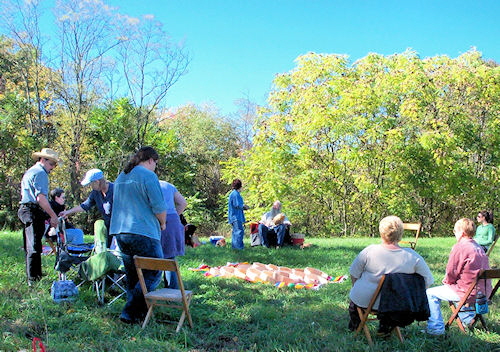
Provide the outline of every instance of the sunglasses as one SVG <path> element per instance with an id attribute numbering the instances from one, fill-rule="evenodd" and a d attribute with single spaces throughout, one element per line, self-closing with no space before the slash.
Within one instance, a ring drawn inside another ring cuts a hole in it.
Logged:
<path id="1" fill-rule="evenodd" d="M 44 158 L 50 166 L 55 167 L 57 166 L 57 162 L 53 161 L 49 159 Z"/>

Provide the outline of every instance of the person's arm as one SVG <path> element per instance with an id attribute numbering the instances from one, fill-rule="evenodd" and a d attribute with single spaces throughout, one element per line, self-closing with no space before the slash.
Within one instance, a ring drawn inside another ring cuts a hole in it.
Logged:
<path id="1" fill-rule="evenodd" d="M 415 269 L 415 273 L 417 273 L 421 275 L 424 279 L 426 288 L 430 287 L 434 281 L 434 279 L 430 270 L 430 269 L 424 259 L 419 255 L 417 256 L 419 257 L 417 260 Z"/>
<path id="2" fill-rule="evenodd" d="M 243 200 L 241 196 L 239 196 L 239 198 L 237 193 L 231 193 L 230 198 L 230 205 L 234 208 L 243 210 L 243 206 L 244 206 Z"/>
<path id="3" fill-rule="evenodd" d="M 43 193 L 39 193 L 37 196 L 37 201 L 39 205 L 50 217 L 50 225 L 53 227 L 57 227 L 58 223 L 58 218 L 57 216 L 51 207 L 47 198 Z"/>
<path id="4" fill-rule="evenodd" d="M 350 279 L 351 277 L 352 286 L 359 279 L 364 271 L 367 259 L 367 248 L 365 248 L 358 254 L 352 263 L 349 269 Z"/>
<path id="5" fill-rule="evenodd" d="M 490 226 L 488 227 L 487 240 L 487 246 L 490 246 L 494 241 L 496 233 L 495 230 L 494 226 Z"/>
<path id="6" fill-rule="evenodd" d="M 166 211 L 164 211 L 164 212 L 156 214 L 155 215 L 159 221 L 161 230 L 165 230 L 166 228 Z"/>
<path id="7" fill-rule="evenodd" d="M 261 218 L 260 223 L 261 223 L 266 226 L 269 227 L 269 225 L 266 214 L 268 213 L 264 213 Z"/>
<path id="8" fill-rule="evenodd" d="M 445 284 L 451 285 L 455 285 L 463 269 L 463 263 L 459 263 L 458 243 L 451 250 L 449 259 L 446 267 L 446 271 L 445 276 L 442 282 Z"/>
<path id="9" fill-rule="evenodd" d="M 149 201 L 149 205 L 151 210 L 158 220 L 160 225 L 161 230 L 166 230 L 166 205 L 164 200 L 163 195 L 159 181 L 157 177 L 153 172 L 145 179 L 145 183 L 144 183 L 146 195 Z"/>
<path id="10" fill-rule="evenodd" d="M 174 201 L 176 210 L 179 215 L 183 213 L 187 206 L 187 202 L 180 192 L 179 193 L 178 191 L 174 193 Z"/>
<path id="11" fill-rule="evenodd" d="M 292 226 L 292 224 L 289 220 L 285 214 L 285 219 L 283 223 L 286 225 L 291 226 Z"/>
<path id="12" fill-rule="evenodd" d="M 86 211 L 79 205 L 72 208 L 73 209 L 66 210 L 60 213 L 60 216 L 65 217 L 65 218 L 70 215 L 76 213 Z"/>

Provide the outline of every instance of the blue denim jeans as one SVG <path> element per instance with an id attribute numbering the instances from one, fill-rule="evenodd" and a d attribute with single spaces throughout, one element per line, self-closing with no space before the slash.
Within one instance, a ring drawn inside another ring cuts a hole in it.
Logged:
<path id="1" fill-rule="evenodd" d="M 127 278 L 127 301 L 121 313 L 122 318 L 133 321 L 142 320 L 145 316 L 147 312 L 147 307 L 138 278 L 133 258 L 134 255 L 157 258 L 162 258 L 163 254 L 160 241 L 142 235 L 132 234 L 120 234 L 115 236 L 121 252 Z M 143 270 L 146 287 L 150 290 L 154 290 L 161 281 L 161 272 L 157 271 Z"/>
<path id="2" fill-rule="evenodd" d="M 285 224 L 281 224 L 276 226 L 272 228 L 269 228 L 263 224 L 259 224 L 258 231 L 259 229 L 259 236 L 263 245 L 267 247 L 269 247 L 269 240 L 268 236 L 270 232 L 272 232 L 276 234 L 277 241 L 276 241 L 278 246 L 283 246 L 284 239 L 286 232 L 286 226 Z"/>
<path id="3" fill-rule="evenodd" d="M 237 249 L 243 249 L 244 247 L 243 239 L 244 237 L 244 231 L 243 224 L 242 222 L 237 220 L 232 223 L 232 248 Z"/>
<path id="4" fill-rule="evenodd" d="M 453 289 L 446 285 L 432 287 L 426 290 L 430 311 L 430 316 L 427 325 L 427 333 L 435 335 L 441 335 L 445 333 L 445 326 L 441 312 L 440 306 L 442 300 L 449 301 L 460 301 L 460 298 Z M 468 325 L 475 316 L 475 310 L 472 311 L 460 312 L 459 317 L 464 324 Z"/>

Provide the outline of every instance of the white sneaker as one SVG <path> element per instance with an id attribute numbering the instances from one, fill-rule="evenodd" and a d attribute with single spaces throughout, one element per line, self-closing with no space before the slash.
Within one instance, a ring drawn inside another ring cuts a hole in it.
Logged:
<path id="1" fill-rule="evenodd" d="M 432 336 L 441 336 L 445 335 L 445 331 L 433 330 L 429 330 L 425 329 L 427 330 L 421 330 L 421 332 L 425 333 Z"/>

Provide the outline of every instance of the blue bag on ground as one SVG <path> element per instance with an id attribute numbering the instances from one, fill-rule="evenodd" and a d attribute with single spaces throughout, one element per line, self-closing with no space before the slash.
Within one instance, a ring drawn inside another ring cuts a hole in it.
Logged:
<path id="1" fill-rule="evenodd" d="M 51 295 L 54 301 L 58 303 L 65 301 L 71 301 L 75 300 L 78 296 L 78 288 L 72 280 L 64 280 L 60 281 L 54 281 L 51 288 Z"/>

